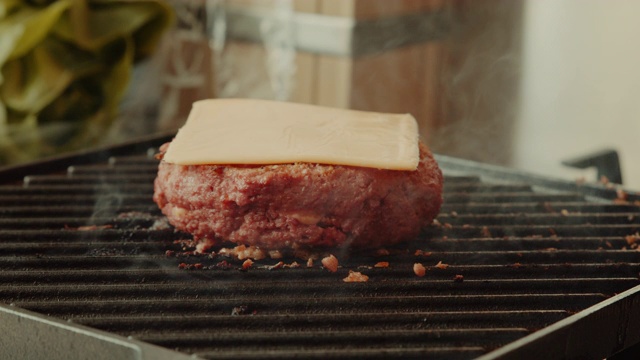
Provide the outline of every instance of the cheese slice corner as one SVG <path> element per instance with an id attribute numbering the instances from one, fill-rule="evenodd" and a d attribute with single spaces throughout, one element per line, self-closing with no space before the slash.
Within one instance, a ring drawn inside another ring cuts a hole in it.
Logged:
<path id="1" fill-rule="evenodd" d="M 164 155 L 163 161 L 180 165 L 233 164 L 278 164 L 302 162 L 365 167 L 394 170 L 416 170 L 419 162 L 418 127 L 416 120 L 409 114 L 392 114 L 339 109 L 312 105 L 252 99 L 209 99 L 195 102 L 185 125 L 180 129 Z"/>

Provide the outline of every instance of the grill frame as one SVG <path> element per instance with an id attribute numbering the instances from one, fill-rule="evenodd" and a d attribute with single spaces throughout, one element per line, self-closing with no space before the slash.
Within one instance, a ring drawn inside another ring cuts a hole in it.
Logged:
<path id="1" fill-rule="evenodd" d="M 585 355 L 594 358 L 608 357 L 640 342 L 640 315 L 640 285 L 630 289 L 511 343 L 479 357 L 483 360 L 496 359 L 541 359 L 540 348 L 545 350 L 544 358 L 575 358 Z M 22 309 L 0 305 L 0 323 L 5 324 L 20 324 L 24 329 L 18 336 L 3 344 L 19 351 L 29 350 L 44 356 L 38 347 L 27 346 L 35 334 L 60 346 L 59 351 L 72 348 L 97 354 L 108 353 L 112 346 L 121 346 L 124 350 L 122 358 L 187 358 L 184 354 L 144 342 L 73 323 L 68 323 Z M 496 166 L 442 156 L 437 156 L 438 163 L 448 171 L 464 173 L 491 180 L 499 179 L 501 183 L 524 183 L 547 190 L 572 192 L 585 195 L 597 206 L 605 206 L 619 195 L 616 190 L 596 184 L 582 184 L 545 177 Z M 108 162 L 115 156 L 126 156 L 132 154 L 148 153 L 147 149 L 159 146 L 173 137 L 173 133 L 164 133 L 118 145 L 29 164 L 0 169 L 0 176 L 4 184 L 17 184 L 27 176 L 64 172 L 70 166 Z M 88 342 L 78 341 L 78 336 L 69 336 L 70 333 L 87 335 L 92 340 Z M 640 195 L 628 191 L 628 201 L 640 201 Z M 468 231 L 483 231 L 471 227 Z M 607 317 L 611 314 L 615 315 L 613 320 Z M 598 334 L 592 329 L 600 329 Z"/>

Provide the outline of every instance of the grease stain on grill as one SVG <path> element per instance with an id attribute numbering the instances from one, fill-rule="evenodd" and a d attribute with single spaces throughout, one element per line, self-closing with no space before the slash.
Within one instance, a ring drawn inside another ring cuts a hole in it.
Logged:
<path id="1" fill-rule="evenodd" d="M 217 249 L 200 255 L 189 235 L 174 231 L 151 201 L 157 162 L 152 156 L 111 157 L 108 162 L 72 166 L 65 172 L 28 176 L 22 184 L 0 185 L 0 301 L 48 315 L 207 358 L 415 358 L 470 359 L 500 347 L 638 284 L 640 218 L 634 195 L 617 193 L 609 202 L 592 201 L 579 193 L 542 190 L 527 183 L 493 183 L 474 175 L 445 173 L 445 204 L 435 224 L 411 244 L 341 257 L 337 273 L 322 270 L 321 255 L 302 259 L 283 253 L 280 258 L 253 259 L 249 267 L 246 260 L 225 256 Z M 357 270 L 368 277 L 368 281 L 345 284 L 342 279 Z M 425 264 L 425 275 L 418 278 L 412 269 L 415 263 Z"/>

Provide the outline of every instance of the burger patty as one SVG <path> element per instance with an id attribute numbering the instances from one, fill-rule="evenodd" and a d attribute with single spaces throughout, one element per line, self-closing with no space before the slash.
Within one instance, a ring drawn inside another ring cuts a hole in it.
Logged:
<path id="1" fill-rule="evenodd" d="M 154 200 L 175 228 L 194 234 L 194 239 L 212 242 L 230 241 L 240 244 L 270 249 L 348 246 L 360 248 L 390 245 L 415 238 L 437 215 L 442 203 L 442 173 L 427 147 L 420 143 L 420 162 L 416 171 L 383 170 L 361 167 L 304 163 L 269 165 L 178 165 L 161 161 L 154 187 Z"/>

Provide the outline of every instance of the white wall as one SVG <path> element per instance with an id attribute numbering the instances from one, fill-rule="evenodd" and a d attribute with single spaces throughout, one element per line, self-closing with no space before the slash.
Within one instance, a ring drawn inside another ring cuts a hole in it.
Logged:
<path id="1" fill-rule="evenodd" d="M 640 191 L 640 1 L 622 0 L 611 1 L 599 0 L 528 0 L 525 12 L 523 47 L 523 66 L 520 115 L 515 131 L 514 168 L 533 169 L 543 174 L 574 178 L 582 174 L 578 171 L 571 171 L 559 164 L 563 160 L 610 147 L 620 152 L 625 186 Z"/>

